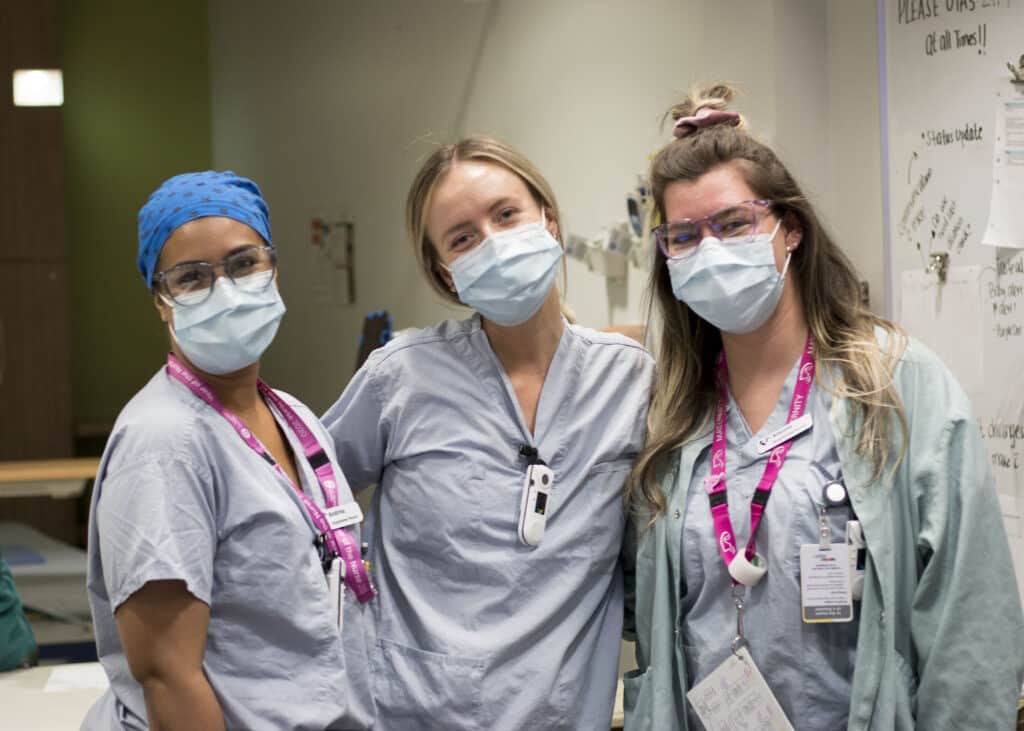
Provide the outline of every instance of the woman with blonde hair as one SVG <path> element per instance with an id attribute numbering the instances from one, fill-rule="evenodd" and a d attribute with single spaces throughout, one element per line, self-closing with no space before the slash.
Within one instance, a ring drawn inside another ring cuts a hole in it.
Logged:
<path id="1" fill-rule="evenodd" d="M 962 389 L 932 353 L 863 306 L 853 267 L 825 230 L 797 183 L 772 151 L 753 137 L 729 105 L 735 92 L 720 84 L 697 91 L 671 111 L 675 137 L 652 161 L 651 184 L 660 219 L 651 289 L 662 318 L 658 383 L 652 399 L 647 446 L 636 466 L 627 495 L 636 536 L 636 614 L 639 668 L 625 678 L 626 729 L 718 728 L 724 714 L 740 727 L 765 728 L 769 717 L 801 729 L 1009 728 L 1024 671 L 1024 627 L 1005 533 L 980 433 Z M 740 673 L 747 696 L 712 697 L 730 673 Z"/>
<path id="2" fill-rule="evenodd" d="M 560 212 L 549 184 L 526 158 L 500 141 L 473 137 L 439 148 L 426 160 L 408 192 L 407 223 L 424 277 L 446 300 L 473 308 L 475 314 L 400 336 L 372 354 L 324 418 L 345 475 L 355 489 L 378 484 L 367 524 L 372 575 L 381 596 L 371 608 L 376 635 L 373 685 L 380 729 L 607 729 L 614 699 L 623 616 L 623 576 L 619 561 L 625 522 L 621 489 L 643 441 L 652 369 L 652 358 L 635 341 L 573 325 L 562 316 L 556 279 L 562 253 Z"/>

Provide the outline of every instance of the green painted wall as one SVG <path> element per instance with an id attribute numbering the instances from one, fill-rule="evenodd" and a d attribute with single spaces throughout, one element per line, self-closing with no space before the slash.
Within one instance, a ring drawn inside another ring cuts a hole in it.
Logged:
<path id="1" fill-rule="evenodd" d="M 210 168 L 212 160 L 207 1 L 177 0 L 172 3 L 153 3 L 134 0 L 61 0 L 61 27 L 65 93 L 64 122 L 68 254 L 71 273 L 71 324 L 72 413 L 75 423 L 113 420 L 123 405 L 162 364 L 168 338 L 135 264 L 137 248 L 136 215 L 148 195 L 166 178 L 181 172 Z"/>

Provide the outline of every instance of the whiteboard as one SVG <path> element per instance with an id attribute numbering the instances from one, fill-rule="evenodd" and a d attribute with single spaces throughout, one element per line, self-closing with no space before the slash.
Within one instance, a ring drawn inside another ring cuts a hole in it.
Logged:
<path id="1" fill-rule="evenodd" d="M 1007 207 L 1007 183 L 1024 175 L 1024 163 L 1016 167 L 1002 116 L 1014 103 L 1024 108 L 1024 83 L 1015 83 L 1008 62 L 1016 66 L 1024 53 L 1024 0 L 878 0 L 887 281 L 890 315 L 942 356 L 970 396 L 986 444 L 1016 564 L 1018 583 L 1024 596 L 1024 290 L 1024 250 L 1004 245 L 1021 246 L 1024 233 L 1024 195 Z M 948 255 L 947 283 L 939 284 L 937 272 L 926 272 L 930 254 Z M 988 245 L 990 214 L 994 212 L 1002 246 Z M 990 205 L 994 197 L 1004 203 L 994 211 Z"/>

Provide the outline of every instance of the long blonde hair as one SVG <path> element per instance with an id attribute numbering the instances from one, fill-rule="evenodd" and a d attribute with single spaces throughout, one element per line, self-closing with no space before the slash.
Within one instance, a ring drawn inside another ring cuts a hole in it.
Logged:
<path id="1" fill-rule="evenodd" d="M 838 397 L 850 399 L 857 422 L 856 452 L 872 461 L 876 481 L 894 457 L 894 468 L 904 456 L 907 428 L 903 407 L 891 381 L 891 370 L 903 351 L 906 341 L 897 326 L 872 314 L 861 302 L 861 290 L 852 264 L 830 237 L 792 176 L 772 151 L 748 133 L 742 118 L 738 124 L 711 125 L 668 143 L 653 159 L 650 174 L 655 206 L 661 220 L 666 220 L 664 202 L 666 187 L 674 181 L 694 181 L 718 166 L 734 164 L 757 197 L 773 201 L 772 212 L 782 220 L 796 220 L 802 230 L 801 245 L 793 252 L 790 267 L 813 338 L 820 383 Z M 659 474 L 676 448 L 699 435 L 710 423 L 718 396 L 715 378 L 715 360 L 722 347 L 721 333 L 674 296 L 664 255 L 658 250 L 652 271 L 649 294 L 660 310 L 662 325 L 658 362 L 659 372 L 650 407 L 648 444 L 635 466 L 626 494 L 627 505 L 654 520 L 666 510 L 666 501 L 659 482 Z M 726 110 L 736 92 L 726 84 L 695 89 L 686 100 L 672 108 L 668 115 L 674 120 L 695 115 L 702 108 Z M 902 433 L 899 449 L 893 450 L 894 415 Z M 885 349 L 880 348 L 875 332 L 877 326 L 888 332 Z"/>
<path id="2" fill-rule="evenodd" d="M 426 220 L 433 192 L 438 183 L 460 162 L 475 161 L 497 164 L 515 174 L 523 181 L 537 204 L 548 211 L 548 219 L 556 221 L 558 226 L 557 241 L 564 247 L 561 216 L 553 189 L 537 168 L 531 161 L 502 141 L 486 136 L 479 135 L 465 138 L 455 143 L 439 146 L 425 161 L 410 187 L 406 208 L 406 225 L 420 266 L 432 288 L 448 302 L 462 304 L 456 293 L 452 292 L 439 270 L 440 260 L 436 249 L 426 233 Z M 576 320 L 570 310 L 563 304 L 562 311 L 572 323 Z M 563 277 L 562 296 L 565 292 L 565 267 L 563 259 Z"/>

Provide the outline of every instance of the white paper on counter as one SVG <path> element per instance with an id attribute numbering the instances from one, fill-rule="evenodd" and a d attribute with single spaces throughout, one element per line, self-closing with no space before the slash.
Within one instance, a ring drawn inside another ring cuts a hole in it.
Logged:
<path id="1" fill-rule="evenodd" d="M 101 664 L 94 661 L 94 663 L 85 663 L 62 665 L 54 668 L 44 688 L 44 692 L 58 692 L 88 689 L 106 689 L 109 685 L 109 680 Z"/>

